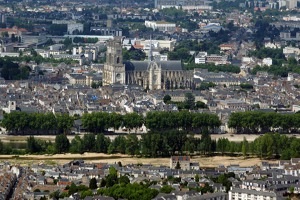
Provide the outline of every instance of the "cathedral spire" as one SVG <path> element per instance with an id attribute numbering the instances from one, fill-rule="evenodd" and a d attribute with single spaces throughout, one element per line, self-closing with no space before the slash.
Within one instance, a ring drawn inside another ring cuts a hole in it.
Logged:
<path id="1" fill-rule="evenodd" d="M 148 59 L 151 63 L 152 60 L 152 56 L 153 58 L 152 51 L 152 37 L 150 34 L 150 40 L 149 44 L 150 42 L 149 46 Z"/>

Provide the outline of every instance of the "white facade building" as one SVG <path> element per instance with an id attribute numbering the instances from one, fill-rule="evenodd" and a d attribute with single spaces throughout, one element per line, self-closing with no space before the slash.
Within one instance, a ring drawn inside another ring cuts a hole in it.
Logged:
<path id="1" fill-rule="evenodd" d="M 159 31 L 166 32 L 174 32 L 176 29 L 176 25 L 175 23 L 171 23 L 163 21 L 145 21 L 145 26 L 149 28 L 153 28 L 151 29 L 156 30 L 158 29 Z"/>
<path id="2" fill-rule="evenodd" d="M 135 40 L 135 45 L 140 45 L 144 46 L 143 49 L 143 50 L 147 50 L 146 51 L 150 49 L 150 44 L 151 42 L 152 50 L 156 50 L 167 49 L 170 51 L 173 51 L 175 47 L 176 41 L 176 40 L 144 40 Z"/>
<path id="3" fill-rule="evenodd" d="M 297 8 L 297 0 L 287 0 L 286 2 L 286 6 L 288 9 L 292 9 Z"/>
<path id="4" fill-rule="evenodd" d="M 84 25 L 80 23 L 75 23 L 73 24 L 67 24 L 67 30 L 68 34 L 72 34 L 75 32 L 73 31 L 78 31 L 78 33 L 82 33 L 84 28 Z"/>
<path id="5" fill-rule="evenodd" d="M 283 50 L 283 54 L 294 54 L 299 55 L 300 53 L 300 49 L 295 47 L 285 47 Z"/>
<path id="6" fill-rule="evenodd" d="M 195 64 L 205 64 L 206 62 L 206 60 L 207 52 L 199 52 L 195 58 Z"/>
<path id="7" fill-rule="evenodd" d="M 273 192 L 269 192 L 252 190 L 236 188 L 234 188 L 230 190 L 228 194 L 229 196 L 228 200 L 277 200 L 277 195 Z"/>
<path id="8" fill-rule="evenodd" d="M 262 61 L 262 65 L 265 66 L 271 66 L 272 64 L 272 58 L 264 58 Z"/>

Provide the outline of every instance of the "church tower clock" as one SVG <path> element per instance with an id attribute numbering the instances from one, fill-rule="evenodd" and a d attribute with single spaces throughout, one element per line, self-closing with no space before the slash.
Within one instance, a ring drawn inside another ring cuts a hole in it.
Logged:
<path id="1" fill-rule="evenodd" d="M 106 56 L 106 61 L 104 65 L 103 76 L 103 85 L 115 84 L 116 83 L 125 84 L 125 65 L 123 64 L 122 49 L 121 37 L 116 37 L 113 39 L 108 41 Z"/>

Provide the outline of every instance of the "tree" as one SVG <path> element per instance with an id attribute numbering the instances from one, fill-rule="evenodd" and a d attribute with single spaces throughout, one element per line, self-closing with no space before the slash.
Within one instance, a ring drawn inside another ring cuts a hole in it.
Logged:
<path id="1" fill-rule="evenodd" d="M 123 175 L 125 176 L 121 176 L 119 179 L 119 183 L 122 184 L 126 184 L 130 183 L 130 181 L 128 177 L 129 176 Z"/>
<path id="2" fill-rule="evenodd" d="M 114 132 L 115 130 L 120 128 L 123 122 L 123 116 L 121 114 L 113 112 L 113 114 L 112 112 L 109 116 L 108 124 L 110 125 L 107 125 L 111 128 L 114 128 Z"/>
<path id="3" fill-rule="evenodd" d="M 244 137 L 242 145 L 242 151 L 244 158 L 246 158 L 248 150 L 248 142 L 245 137 Z"/>
<path id="4" fill-rule="evenodd" d="M 203 153 L 204 154 L 210 153 L 212 149 L 211 146 L 212 148 L 212 142 L 211 137 L 207 131 L 205 131 L 201 134 L 201 138 L 200 149 Z"/>
<path id="5" fill-rule="evenodd" d="M 184 108 L 185 107 L 187 109 L 193 109 L 195 105 L 195 96 L 191 93 L 189 92 L 185 94 Z"/>
<path id="6" fill-rule="evenodd" d="M 134 112 L 132 113 L 128 113 L 123 116 L 123 118 L 124 126 L 129 129 L 129 133 L 131 129 L 136 128 L 134 129 L 140 128 L 143 124 L 144 121 L 142 116 Z"/>
<path id="7" fill-rule="evenodd" d="M 163 102 L 165 103 L 169 103 L 171 100 L 171 96 L 169 95 L 165 95 L 163 98 Z"/>
<path id="8" fill-rule="evenodd" d="M 253 89 L 253 85 L 248 83 L 241 83 L 240 86 L 242 89 Z"/>
<path id="9" fill-rule="evenodd" d="M 233 21 L 231 21 L 226 25 L 228 29 L 232 31 L 234 29 L 234 25 Z"/>
<path id="10" fill-rule="evenodd" d="M 196 104 L 196 108 L 205 109 L 207 109 L 208 108 L 206 104 L 205 103 L 201 101 L 197 101 Z"/>
<path id="11" fill-rule="evenodd" d="M 127 135 L 126 144 L 126 151 L 125 149 L 126 154 L 132 155 L 139 154 L 139 142 L 137 136 L 132 134 L 128 134 L 130 135 Z"/>
<path id="12" fill-rule="evenodd" d="M 294 193 L 294 190 L 295 188 L 291 186 L 288 188 L 289 193 L 292 194 Z"/>
<path id="13" fill-rule="evenodd" d="M 135 183 L 131 184 L 129 183 L 127 184 L 116 184 L 114 185 L 110 188 L 102 188 L 98 189 L 97 194 L 105 196 L 110 196 L 114 198 L 115 199 L 127 199 L 136 200 L 147 199 L 151 199 L 155 198 L 158 194 L 158 190 L 148 188 L 148 184 L 141 184 Z"/>
<path id="14" fill-rule="evenodd" d="M 83 138 L 82 142 L 84 151 L 89 152 L 94 152 L 95 150 L 95 135 L 93 134 L 85 134 L 83 137 Z"/>
<path id="15" fill-rule="evenodd" d="M 104 136 L 104 134 L 102 133 L 98 134 L 97 133 L 95 144 L 95 151 L 101 153 L 107 153 L 108 151 L 108 147 L 110 146 L 110 142 L 111 143 L 109 138 Z"/>
<path id="16" fill-rule="evenodd" d="M 80 136 L 76 135 L 72 140 L 71 142 L 69 151 L 72 153 L 84 153 L 84 147 L 82 139 L 81 140 Z"/>
<path id="17" fill-rule="evenodd" d="M 113 167 L 111 166 L 109 169 L 109 174 L 107 175 L 105 181 L 106 179 L 106 187 L 112 187 L 116 182 L 117 184 L 117 170 Z"/>
<path id="18" fill-rule="evenodd" d="M 60 191 L 58 190 L 55 191 L 51 193 L 50 194 L 50 198 L 52 198 L 59 199 L 60 195 Z"/>
<path id="19" fill-rule="evenodd" d="M 27 138 L 27 149 L 29 152 L 30 153 L 36 153 L 41 151 L 41 147 L 38 143 L 36 139 L 35 140 L 34 136 L 29 136 L 31 137 Z"/>
<path id="20" fill-rule="evenodd" d="M 175 168 L 176 169 L 181 169 L 181 167 L 179 161 L 177 161 Z"/>
<path id="21" fill-rule="evenodd" d="M 161 187 L 160 190 L 161 193 L 167 193 L 168 194 L 172 192 L 170 191 L 176 190 L 174 188 L 168 185 L 165 185 Z"/>
<path id="22" fill-rule="evenodd" d="M 4 145 L 2 141 L 0 139 L 0 153 L 3 154 L 4 154 Z"/>
<path id="23" fill-rule="evenodd" d="M 82 191 L 80 195 L 80 198 L 83 199 L 88 196 L 93 196 L 93 194 L 92 190 L 89 189 L 89 190 Z"/>
<path id="24" fill-rule="evenodd" d="M 97 189 L 97 182 L 96 178 L 92 178 L 90 181 L 89 186 L 90 189 Z"/>
<path id="25" fill-rule="evenodd" d="M 65 134 L 69 133 L 71 129 L 73 126 L 74 122 L 74 118 L 71 116 L 67 114 L 57 114 L 56 116 L 57 126 L 56 128 L 58 129 L 59 133 L 63 133 Z"/>
<path id="26" fill-rule="evenodd" d="M 68 152 L 70 145 L 69 141 L 66 135 L 60 134 L 62 135 L 57 135 L 55 139 L 55 148 L 57 153 L 61 153 Z"/>
<path id="27" fill-rule="evenodd" d="M 72 182 L 69 188 L 68 193 L 70 195 L 71 195 L 77 192 L 78 190 L 76 185 L 74 185 L 76 184 Z"/>
<path id="28" fill-rule="evenodd" d="M 195 176 L 195 181 L 198 182 L 199 182 L 200 177 L 199 176 L 197 173 Z"/>
<path id="29" fill-rule="evenodd" d="M 227 151 L 231 150 L 229 149 L 230 147 L 230 143 L 228 139 L 226 138 L 220 138 L 219 140 L 218 138 L 217 145 L 217 150 L 219 153 L 220 151 L 222 155 Z"/>

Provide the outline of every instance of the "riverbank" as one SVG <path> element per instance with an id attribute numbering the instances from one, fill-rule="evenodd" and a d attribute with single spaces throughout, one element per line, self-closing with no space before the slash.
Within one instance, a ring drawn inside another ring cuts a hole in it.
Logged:
<path id="1" fill-rule="evenodd" d="M 44 155 L 22 155 L 18 156 L 8 155 L 0 155 L 0 162 L 8 161 L 14 164 L 28 165 L 35 164 L 40 164 L 42 163 L 54 165 L 57 164 L 63 164 L 69 162 L 73 160 L 81 159 L 88 163 L 116 163 L 120 161 L 123 165 L 132 164 L 151 164 L 155 166 L 165 165 L 169 166 L 170 162 L 170 158 L 142 158 L 132 157 L 127 155 L 121 154 L 111 154 L 95 153 L 73 154 L 66 154 Z M 205 156 L 195 156 L 191 158 L 191 162 L 199 162 L 200 166 L 205 168 L 212 167 L 217 167 L 220 165 L 228 166 L 229 165 L 239 165 L 243 167 L 250 166 L 259 165 L 262 161 L 266 161 L 258 158 L 248 158 L 244 159 L 243 157 L 219 156 L 203 157 Z M 272 161 L 276 162 L 275 160 Z"/>

